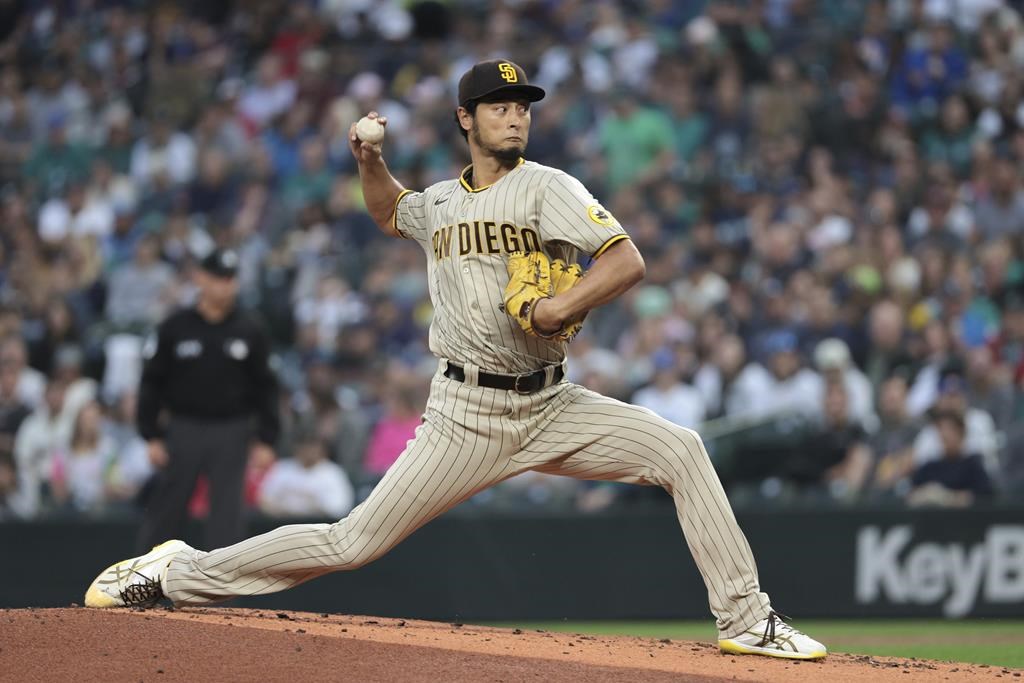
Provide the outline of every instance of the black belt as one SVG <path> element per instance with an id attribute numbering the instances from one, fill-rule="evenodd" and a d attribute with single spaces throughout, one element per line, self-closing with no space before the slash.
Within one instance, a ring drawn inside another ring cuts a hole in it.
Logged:
<path id="1" fill-rule="evenodd" d="M 478 385 L 483 387 L 513 391 L 522 394 L 530 394 L 561 381 L 564 376 L 563 366 L 559 365 L 554 368 L 551 383 L 546 383 L 546 370 L 542 369 L 532 373 L 520 375 L 505 375 L 493 374 L 482 371 L 478 373 Z M 465 382 L 465 372 L 463 368 L 448 361 L 444 376 L 459 382 Z"/>

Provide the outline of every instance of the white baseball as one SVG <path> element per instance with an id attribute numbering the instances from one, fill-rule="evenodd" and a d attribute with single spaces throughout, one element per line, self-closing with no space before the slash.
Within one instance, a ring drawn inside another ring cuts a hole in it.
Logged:
<path id="1" fill-rule="evenodd" d="M 362 141 L 372 144 L 377 144 L 383 139 L 385 130 L 384 126 L 377 120 L 364 116 L 356 124 L 355 132 L 358 138 Z"/>

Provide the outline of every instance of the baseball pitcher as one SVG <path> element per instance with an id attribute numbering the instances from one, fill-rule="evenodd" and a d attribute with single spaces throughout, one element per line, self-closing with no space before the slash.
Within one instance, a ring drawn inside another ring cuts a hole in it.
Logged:
<path id="1" fill-rule="evenodd" d="M 115 564 L 100 574 L 86 592 L 86 604 L 93 607 L 150 606 L 165 597 L 178 606 L 211 604 L 234 597 L 280 591 L 330 572 L 356 569 L 382 556 L 419 527 L 485 488 L 528 470 L 579 478 L 661 486 L 673 496 L 680 525 L 706 586 L 722 652 L 800 659 L 824 658 L 827 648 L 781 620 L 760 588 L 755 563 L 699 435 L 656 416 L 651 411 L 617 401 L 564 381 L 565 346 L 579 330 L 588 311 L 619 296 L 644 277 L 644 262 L 623 228 L 578 180 L 559 170 L 525 160 L 533 102 L 543 99 L 545 91 L 529 83 L 523 69 L 507 59 L 477 63 L 460 79 L 455 122 L 468 143 L 472 162 L 458 177 L 415 192 L 403 187 L 389 172 L 381 153 L 385 120 L 373 114 L 350 129 L 351 151 L 356 158 L 368 211 L 384 233 L 419 243 L 425 251 L 433 311 L 429 346 L 439 360 L 422 423 L 412 441 L 368 498 L 345 518 L 333 524 L 289 525 L 225 548 L 202 553 L 180 541 L 165 542 L 147 554 Z M 593 264 L 585 273 L 578 264 L 579 256 L 591 257 Z"/>

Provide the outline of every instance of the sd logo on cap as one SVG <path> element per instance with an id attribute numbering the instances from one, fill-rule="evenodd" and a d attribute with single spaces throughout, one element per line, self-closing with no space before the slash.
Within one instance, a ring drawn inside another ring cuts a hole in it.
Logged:
<path id="1" fill-rule="evenodd" d="M 468 70 L 460 79 L 458 94 L 459 106 L 465 106 L 468 102 L 500 93 L 524 98 L 532 103 L 544 98 L 546 93 L 542 88 L 529 84 L 525 71 L 519 65 L 507 60 L 490 60 L 478 63 Z"/>

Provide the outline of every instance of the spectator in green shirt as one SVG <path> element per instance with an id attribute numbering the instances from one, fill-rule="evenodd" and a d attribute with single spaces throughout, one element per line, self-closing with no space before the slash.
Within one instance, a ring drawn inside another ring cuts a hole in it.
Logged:
<path id="1" fill-rule="evenodd" d="M 132 113 L 126 106 L 111 107 L 106 116 L 107 131 L 102 144 L 97 150 L 97 156 L 108 163 L 116 174 L 129 175 L 131 168 L 131 158 L 135 139 L 132 133 Z"/>
<path id="2" fill-rule="evenodd" d="M 309 139 L 303 143 L 300 150 L 301 168 L 297 173 L 283 179 L 282 190 L 285 204 L 294 211 L 312 203 L 325 202 L 330 193 L 332 181 L 332 174 L 326 163 L 326 150 L 322 141 L 317 139 Z"/>
<path id="3" fill-rule="evenodd" d="M 697 108 L 697 104 L 692 87 L 688 86 L 675 88 L 665 96 L 670 107 L 670 113 L 675 134 L 675 151 L 680 161 L 690 162 L 701 145 L 705 142 L 709 125 L 707 116 Z"/>
<path id="4" fill-rule="evenodd" d="M 673 160 L 676 142 L 670 119 L 661 110 L 637 104 L 635 93 L 621 92 L 614 95 L 613 112 L 600 128 L 600 146 L 606 158 L 608 188 L 612 193 L 630 184 L 644 184 L 656 178 L 669 167 Z"/>
<path id="5" fill-rule="evenodd" d="M 65 118 L 62 114 L 54 114 L 47 122 L 47 136 L 45 141 L 36 147 L 24 167 L 24 176 L 39 200 L 50 197 L 72 182 L 86 181 L 91 162 L 91 153 L 87 147 L 69 142 L 66 137 Z"/>
<path id="6" fill-rule="evenodd" d="M 924 156 L 929 161 L 947 162 L 959 178 L 966 178 L 971 165 L 972 150 L 976 137 L 974 127 L 970 119 L 966 103 L 960 95 L 951 95 L 942 105 L 938 128 L 925 134 L 922 144 Z"/>

